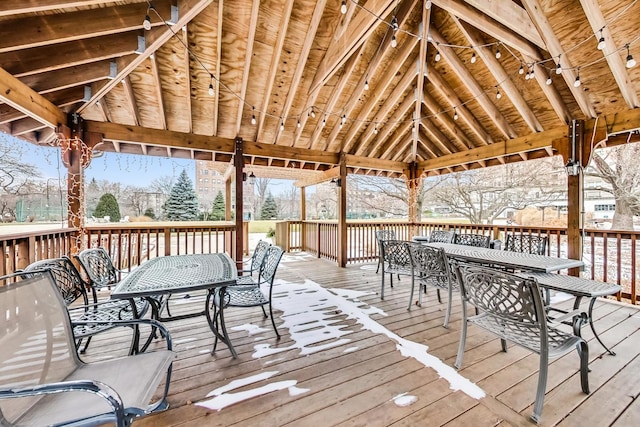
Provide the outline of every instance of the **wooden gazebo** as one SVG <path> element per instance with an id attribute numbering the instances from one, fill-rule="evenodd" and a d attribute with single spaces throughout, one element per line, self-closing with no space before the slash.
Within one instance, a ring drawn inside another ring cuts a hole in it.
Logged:
<path id="1" fill-rule="evenodd" d="M 446 173 L 561 154 L 572 172 L 587 164 L 594 147 L 638 141 L 640 69 L 633 57 L 640 61 L 640 3 L 636 0 L 478 0 L 261 0 L 163 0 L 149 1 L 3 0 L 0 4 L 0 130 L 39 145 L 60 146 L 69 172 L 70 211 L 81 212 L 82 172 L 94 150 L 225 162 L 234 168 L 237 200 L 241 201 L 243 165 L 296 168 L 311 173 L 298 183 L 304 186 L 355 173 L 407 178 L 410 190 L 421 176 Z M 569 256 L 579 256 L 580 200 L 580 173 L 569 177 Z M 341 224 L 345 222 L 346 185 L 341 186 Z M 73 226 L 81 226 L 82 215 L 75 215 Z M 241 219 L 242 203 L 237 203 L 237 218 Z"/>

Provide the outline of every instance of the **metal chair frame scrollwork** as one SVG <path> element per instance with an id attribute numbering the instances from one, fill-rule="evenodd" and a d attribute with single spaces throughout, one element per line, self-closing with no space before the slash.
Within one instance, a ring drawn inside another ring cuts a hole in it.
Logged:
<path id="1" fill-rule="evenodd" d="M 381 243 L 382 265 L 381 288 L 381 299 L 384 299 L 385 274 L 389 274 L 390 281 L 390 285 L 393 289 L 393 275 L 396 274 L 400 277 L 400 275 L 412 276 L 412 266 L 411 255 L 408 246 L 414 243 L 398 240 L 382 240 Z"/>

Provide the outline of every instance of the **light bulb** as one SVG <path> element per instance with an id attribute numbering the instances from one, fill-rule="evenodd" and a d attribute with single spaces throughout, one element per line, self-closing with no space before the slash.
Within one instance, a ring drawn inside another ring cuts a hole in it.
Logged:
<path id="1" fill-rule="evenodd" d="M 375 126 L 374 127 L 373 133 L 377 135 L 378 133 L 377 125 Z"/>
<path id="2" fill-rule="evenodd" d="M 500 91 L 499 92 L 499 88 L 496 93 L 496 98 L 499 99 L 503 96 L 502 95 Z"/>
<path id="3" fill-rule="evenodd" d="M 394 16 L 391 21 L 391 25 L 393 29 L 393 31 L 397 31 L 399 28 L 398 22 L 396 17 Z"/>
<path id="4" fill-rule="evenodd" d="M 453 118 L 454 120 L 458 120 L 459 117 L 456 109 L 454 107 L 454 113 Z"/>
<path id="5" fill-rule="evenodd" d="M 256 125 L 256 119 L 255 114 L 253 114 L 251 119 L 251 123 L 252 125 Z"/>
<path id="6" fill-rule="evenodd" d="M 520 75 L 524 74 L 524 69 L 523 65 L 521 65 L 518 72 L 519 72 Z"/>
<path id="7" fill-rule="evenodd" d="M 391 46 L 394 48 L 398 47 L 397 46 L 397 40 L 395 35 L 393 35 L 391 41 Z"/>
<path id="8" fill-rule="evenodd" d="M 626 66 L 627 68 L 631 68 L 635 66 L 636 65 L 636 61 L 635 60 L 631 54 L 628 54 L 626 60 Z"/>
<path id="9" fill-rule="evenodd" d="M 559 61 L 556 67 L 556 74 L 558 75 L 562 73 L 562 67 L 560 63 Z"/>
<path id="10" fill-rule="evenodd" d="M 341 123 L 343 124 L 346 123 L 346 115 L 343 115 L 341 119 Z"/>
<path id="11" fill-rule="evenodd" d="M 322 125 L 323 128 L 326 124 L 326 118 L 327 117 L 323 118 Z"/>
<path id="12" fill-rule="evenodd" d="M 364 90 L 369 90 L 369 85 L 368 80 L 365 80 L 364 86 Z"/>
<path id="13" fill-rule="evenodd" d="M 552 84 L 552 80 L 551 75 L 549 75 L 546 81 L 547 86 L 548 85 L 551 85 Z"/>
<path id="14" fill-rule="evenodd" d="M 281 122 L 280 127 L 280 131 L 284 131 L 284 122 Z"/>
<path id="15" fill-rule="evenodd" d="M 476 63 L 477 59 L 475 52 L 472 55 L 470 62 L 472 63 Z"/>
<path id="16" fill-rule="evenodd" d="M 495 55 L 496 59 L 500 59 L 501 55 L 501 53 L 498 47 L 496 50 L 496 51 Z"/>
<path id="17" fill-rule="evenodd" d="M 312 108 L 310 112 L 311 117 L 314 118 L 315 118 L 316 115 L 314 109 Z"/>
<path id="18" fill-rule="evenodd" d="M 578 88 L 579 86 L 580 88 L 581 82 L 580 78 L 579 74 L 578 74 L 574 82 L 574 87 Z"/>
<path id="19" fill-rule="evenodd" d="M 346 0 L 343 0 L 341 4 L 341 6 L 340 10 L 342 14 L 346 14 L 347 10 L 347 7 Z"/>
<path id="20" fill-rule="evenodd" d="M 599 50 L 603 50 L 605 47 L 606 46 L 605 39 L 603 36 L 601 36 L 598 43 L 597 48 Z"/>
<path id="21" fill-rule="evenodd" d="M 529 71 L 527 71 L 524 78 L 526 79 L 524 80 L 529 80 L 530 76 Z"/>
<path id="22" fill-rule="evenodd" d="M 439 62 L 441 58 L 441 56 L 439 52 L 440 51 L 437 51 L 434 60 L 435 58 L 435 62 Z"/>
<path id="23" fill-rule="evenodd" d="M 149 30 L 151 29 L 151 23 L 150 16 L 147 14 L 144 19 L 143 24 L 143 28 L 148 31 Z"/>
<path id="24" fill-rule="evenodd" d="M 301 123 L 299 119 L 298 118 L 297 124 L 297 128 L 301 128 Z"/>
<path id="25" fill-rule="evenodd" d="M 429 9 L 431 8 L 431 4 L 432 4 L 431 0 L 426 0 L 425 3 L 425 9 Z"/>
<path id="26" fill-rule="evenodd" d="M 211 82 L 208 88 L 208 94 L 211 96 L 215 95 L 214 94 L 214 90 L 213 85 Z"/>

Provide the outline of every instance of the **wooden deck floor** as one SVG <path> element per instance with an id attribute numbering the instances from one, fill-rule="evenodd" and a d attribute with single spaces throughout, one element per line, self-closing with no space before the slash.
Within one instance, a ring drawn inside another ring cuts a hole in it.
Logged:
<path id="1" fill-rule="evenodd" d="M 232 339 L 239 356 L 233 360 L 223 344 L 214 355 L 210 354 L 213 338 L 203 317 L 168 323 L 178 356 L 174 366 L 169 398 L 171 409 L 136 422 L 138 426 L 201 425 L 222 426 L 385 426 L 389 425 L 432 426 L 455 426 L 534 425 L 530 420 L 537 382 L 538 356 L 512 345 L 507 353 L 500 352 L 500 341 L 479 329 L 470 329 L 463 368 L 458 374 L 474 383 L 487 394 L 480 400 L 452 389 L 451 374 L 441 377 L 434 368 L 425 366 L 434 361 L 453 366 L 457 350 L 461 321 L 459 297 L 454 293 L 454 308 L 450 328 L 443 328 L 444 304 L 438 304 L 432 289 L 421 307 L 407 311 L 409 279 L 404 277 L 391 289 L 387 288 L 384 302 L 379 297 L 380 274 L 375 274 L 375 265 L 359 265 L 341 269 L 331 263 L 302 254 L 286 254 L 278 271 L 278 305 L 285 310 L 275 312 L 282 338 L 277 342 L 269 320 L 263 319 L 260 308 L 245 309 L 231 308 L 225 312 Z M 581 392 L 576 351 L 553 361 L 550 367 L 542 425 L 640 426 L 640 312 L 633 306 L 602 300 L 595 307 L 596 326 L 605 342 L 611 345 L 617 356 L 609 356 L 594 339 L 589 328 L 583 328 L 583 334 L 590 344 L 590 396 Z M 109 357 L 128 345 L 126 336 L 103 336 L 91 343 L 86 360 Z M 172 311 L 202 309 L 203 299 L 193 295 L 190 299 L 176 299 Z M 316 301 L 314 332 L 305 334 L 294 325 L 310 321 L 310 301 Z M 423 363 L 415 355 L 424 351 L 411 346 L 428 345 L 428 354 L 436 357 Z M 236 399 L 240 401 L 219 410 L 205 408 L 202 403 L 221 406 Z M 343 290 L 360 291 L 359 304 Z M 248 324 L 261 327 L 265 331 L 249 331 Z M 250 379 L 251 384 L 232 383 L 242 379 Z M 323 342 L 304 344 L 304 340 L 316 341 L 323 336 Z"/>

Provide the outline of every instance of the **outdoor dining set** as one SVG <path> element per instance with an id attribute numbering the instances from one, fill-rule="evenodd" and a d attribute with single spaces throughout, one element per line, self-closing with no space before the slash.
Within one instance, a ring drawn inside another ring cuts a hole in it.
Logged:
<path id="1" fill-rule="evenodd" d="M 267 304 L 276 336 L 280 339 L 271 308 L 272 286 L 283 252 L 281 248 L 261 240 L 246 265 L 241 268 L 225 253 L 178 255 L 153 258 L 127 273 L 117 270 L 105 248 L 99 247 L 87 249 L 76 255 L 77 265 L 67 256 L 34 262 L 21 271 L 8 276 L 0 277 L 0 299 L 5 316 L 0 341 L 0 419 L 12 425 L 97 425 L 114 422 L 117 426 L 130 425 L 137 417 L 166 409 L 173 362 L 175 358 L 170 332 L 163 322 L 204 315 L 214 336 L 213 354 L 219 340 L 226 344 L 234 359 L 237 355 L 228 335 L 224 320 L 224 309 L 228 307 L 262 307 L 265 318 Z M 96 335 L 120 327 L 132 328 L 132 339 L 127 356 L 85 363 L 80 358 Z M 171 298 L 187 297 L 200 291 L 205 293 L 203 311 L 171 314 Z M 162 397 L 149 404 L 164 379 Z M 158 338 L 165 340 L 164 349 L 152 344 Z M 105 289 L 110 289 L 106 298 L 99 298 Z M 142 340 L 142 330 L 151 332 Z"/>
<path id="2" fill-rule="evenodd" d="M 501 340 L 502 350 L 507 352 L 507 340 L 540 355 L 538 384 L 532 418 L 536 422 L 540 422 L 545 392 L 549 360 L 577 349 L 580 360 L 580 380 L 583 393 L 589 393 L 588 376 L 588 345 L 580 333 L 582 325 L 589 323 L 594 336 L 610 355 L 616 355 L 600 339 L 593 322 L 593 307 L 598 296 L 611 295 L 620 292 L 620 285 L 589 280 L 573 276 L 557 274 L 560 270 L 582 267 L 583 261 L 546 256 L 547 236 L 520 234 L 508 235 L 503 250 L 499 241 L 491 241 L 489 236 L 474 234 L 457 234 L 452 231 L 435 230 L 428 236 L 415 236 L 412 241 L 397 240 L 393 230 L 380 230 L 376 232 L 380 256 L 377 270 L 382 272 L 380 294 L 384 300 L 387 275 L 390 286 L 394 286 L 394 277 L 409 276 L 411 284 L 408 308 L 422 305 L 422 296 L 429 287 L 435 288 L 438 302 L 442 303 L 440 291 L 447 292 L 447 300 L 444 327 L 448 327 L 451 315 L 454 292 L 461 295 L 462 321 L 459 345 L 455 367 L 461 369 L 465 348 L 468 322 L 476 325 L 494 334 Z M 573 310 L 566 310 L 553 306 L 551 292 L 562 292 L 574 298 Z M 581 309 L 582 298 L 589 298 L 588 309 Z M 418 300 L 413 301 L 417 284 Z M 468 311 L 470 307 L 475 310 L 471 316 Z"/>

